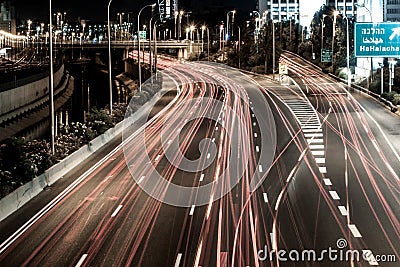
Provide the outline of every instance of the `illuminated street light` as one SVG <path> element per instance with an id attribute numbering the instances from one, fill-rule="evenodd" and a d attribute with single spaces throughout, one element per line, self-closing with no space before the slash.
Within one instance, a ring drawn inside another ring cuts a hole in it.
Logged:
<path id="1" fill-rule="evenodd" d="M 139 85 L 139 91 L 141 91 L 141 71 L 140 54 L 140 19 L 140 15 L 143 10 L 147 7 L 152 7 L 153 9 L 156 5 L 156 3 L 152 4 L 150 4 L 143 7 L 142 8 L 139 12 L 138 14 L 137 23 L 138 29 L 137 27 L 138 35 L 138 67 Z"/>

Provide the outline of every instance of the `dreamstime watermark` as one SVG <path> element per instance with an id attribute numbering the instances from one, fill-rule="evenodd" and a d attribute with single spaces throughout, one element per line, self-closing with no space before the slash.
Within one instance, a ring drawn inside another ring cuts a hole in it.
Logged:
<path id="1" fill-rule="evenodd" d="M 343 238 L 339 238 L 336 243 L 336 248 L 330 247 L 318 251 L 313 249 L 295 250 L 297 249 L 287 250 L 281 249 L 277 250 L 273 249 L 269 252 L 266 244 L 263 249 L 259 250 L 257 254 L 259 261 L 274 261 L 285 262 L 289 261 L 294 262 L 319 262 L 323 261 L 340 262 L 358 262 L 363 260 L 373 265 L 379 262 L 396 262 L 396 255 L 392 254 L 375 254 L 370 250 L 367 249 L 363 250 L 347 249 L 347 241 Z"/>
<path id="2" fill-rule="evenodd" d="M 223 166 L 215 175 L 212 181 L 200 183 L 196 186 L 184 186 L 174 182 L 173 176 L 164 177 L 156 168 L 159 161 L 155 162 L 154 157 L 154 144 L 146 133 L 148 122 L 143 120 L 139 123 L 132 120 L 131 111 L 137 109 L 137 99 L 133 98 L 127 109 L 122 136 L 125 145 L 123 146 L 125 161 L 133 178 L 142 190 L 155 199 L 167 204 L 180 207 L 186 207 L 206 205 L 221 198 L 232 190 L 239 182 L 246 172 L 255 149 L 251 144 L 250 139 L 253 130 L 257 124 L 257 137 L 262 141 L 262 145 L 257 148 L 258 159 L 257 168 L 249 182 L 248 189 L 252 192 L 258 188 L 266 177 L 274 158 L 276 145 L 276 131 L 274 117 L 265 97 L 256 84 L 252 83 L 247 76 L 237 70 L 222 64 L 210 62 L 192 62 L 181 65 L 177 65 L 163 71 L 159 71 L 156 77 L 151 78 L 142 84 L 142 93 L 158 87 L 160 97 L 166 95 L 170 89 L 196 88 L 193 93 L 182 93 L 188 95 L 174 102 L 173 112 L 166 112 L 162 114 L 162 119 L 153 121 L 153 128 L 157 128 L 156 135 L 161 135 L 157 142 L 161 144 L 161 151 L 157 157 L 169 161 L 166 168 L 179 170 L 189 173 L 201 173 L 213 163 L 219 160 L 219 156 L 222 152 L 214 140 L 222 136 L 224 144 L 229 144 L 229 148 L 224 147 L 223 153 L 225 158 Z M 194 121 L 204 121 L 214 121 L 216 135 L 207 137 L 201 140 L 197 146 L 201 156 L 194 160 L 187 158 L 181 144 L 182 139 L 181 130 Z M 148 102 L 145 106 L 136 111 L 147 118 L 152 118 L 151 112 L 156 103 Z M 177 72 L 182 77 L 186 72 L 192 80 L 190 85 L 182 83 L 179 78 L 173 78 Z M 229 99 L 225 101 L 210 94 L 216 87 Z M 207 91 L 203 97 L 194 97 L 200 90 L 199 84 L 204 84 Z M 137 162 L 142 162 L 138 167 Z M 151 153 L 149 147 L 153 147 Z"/>

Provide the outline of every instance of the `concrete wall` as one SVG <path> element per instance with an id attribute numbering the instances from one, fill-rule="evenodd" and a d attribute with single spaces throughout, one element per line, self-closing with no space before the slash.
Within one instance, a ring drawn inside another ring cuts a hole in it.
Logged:
<path id="1" fill-rule="evenodd" d="M 29 84 L 5 91 L 0 93 L 0 116 L 7 113 L 31 103 L 43 97 L 49 93 L 49 77 L 47 77 L 34 82 Z M 58 85 L 64 74 L 64 65 L 62 65 L 60 69 L 54 74 L 54 86 Z"/>

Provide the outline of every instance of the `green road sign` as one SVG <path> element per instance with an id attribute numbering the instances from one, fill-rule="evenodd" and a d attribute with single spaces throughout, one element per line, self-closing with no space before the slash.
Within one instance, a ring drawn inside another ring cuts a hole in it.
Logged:
<path id="1" fill-rule="evenodd" d="M 396 58 L 400 57 L 400 22 L 382 22 L 380 23 L 355 23 L 355 57 L 392 57 Z"/>
<path id="2" fill-rule="evenodd" d="M 321 49 L 321 62 L 332 62 L 332 54 L 330 49 Z"/>
<path id="3" fill-rule="evenodd" d="M 139 31 L 139 36 L 140 40 L 146 40 L 146 31 Z"/>

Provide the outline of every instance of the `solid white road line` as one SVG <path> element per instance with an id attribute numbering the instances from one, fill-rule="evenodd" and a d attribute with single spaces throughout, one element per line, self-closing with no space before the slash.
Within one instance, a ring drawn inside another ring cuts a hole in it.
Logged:
<path id="1" fill-rule="evenodd" d="M 358 237 L 362 237 L 362 236 L 355 225 L 353 224 L 348 224 L 348 226 L 353 235 L 353 236 L 357 238 Z"/>
<path id="2" fill-rule="evenodd" d="M 115 217 L 122 207 L 124 205 L 119 205 L 116 209 L 112 214 L 111 217 Z"/>
<path id="3" fill-rule="evenodd" d="M 83 254 L 78 262 L 75 266 L 76 267 L 80 267 L 81 266 L 88 255 L 89 254 Z"/>

